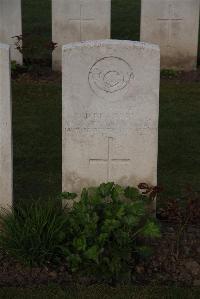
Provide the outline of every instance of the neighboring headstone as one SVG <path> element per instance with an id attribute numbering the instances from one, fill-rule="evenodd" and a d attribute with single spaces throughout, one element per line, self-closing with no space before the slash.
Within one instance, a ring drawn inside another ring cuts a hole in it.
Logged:
<path id="1" fill-rule="evenodd" d="M 21 0 L 0 0 L 0 42 L 2 43 L 9 44 L 11 47 L 11 59 L 19 64 L 22 64 L 22 55 L 17 49 L 16 51 L 16 46 L 15 44 L 17 40 L 17 39 L 11 37 L 17 36 L 21 36 L 22 34 L 22 25 L 21 4 Z"/>
<path id="2" fill-rule="evenodd" d="M 159 91 L 160 63 L 160 52 L 158 46 L 144 43 L 128 41 L 104 40 L 70 44 L 63 47 L 63 124 L 63 152 L 62 156 L 63 178 L 63 191 L 78 192 L 84 187 L 97 185 L 103 182 L 113 181 L 122 185 L 136 185 L 142 182 L 157 185 L 157 159 L 158 137 Z"/>
<path id="3" fill-rule="evenodd" d="M 58 47 L 53 51 L 53 70 L 61 70 L 62 46 L 68 43 L 90 40 L 105 39 L 110 39 L 111 8 L 111 0 L 52 0 L 52 38 L 53 42 L 57 43 Z"/>
<path id="4" fill-rule="evenodd" d="M 10 75 L 10 67 L 9 46 L 0 44 L 0 207 L 7 207 L 12 205 L 12 144 L 11 123 L 11 98 Z"/>
<path id="5" fill-rule="evenodd" d="M 167 69 L 172 68 L 182 70 L 191 70 L 196 68 L 197 62 L 198 36 L 200 0 L 142 0 L 141 25 L 141 41 L 154 43 L 160 45 L 161 51 L 161 67 Z"/>

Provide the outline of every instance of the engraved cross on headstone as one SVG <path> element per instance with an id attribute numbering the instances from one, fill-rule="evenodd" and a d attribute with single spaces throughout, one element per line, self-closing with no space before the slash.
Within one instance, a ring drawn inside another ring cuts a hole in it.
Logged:
<path id="1" fill-rule="evenodd" d="M 90 159 L 89 162 L 91 164 L 95 163 L 100 164 L 105 164 L 105 165 L 107 169 L 107 181 L 108 181 L 112 180 L 111 171 L 112 164 L 117 162 L 118 163 L 126 163 L 126 165 L 129 161 L 130 163 L 130 159 L 113 159 L 111 156 L 111 148 L 113 139 L 112 137 L 108 137 L 107 142 L 108 142 L 107 153 L 107 157 L 104 159 Z"/>
<path id="2" fill-rule="evenodd" d="M 182 19 L 184 18 L 176 17 L 175 14 L 174 10 L 174 6 L 171 1 L 172 0 L 169 0 L 168 7 L 169 8 L 168 13 L 168 17 L 164 18 L 158 18 L 157 20 L 161 22 L 166 22 L 168 27 L 168 36 L 166 48 L 167 46 L 169 49 L 172 48 L 171 38 L 172 36 L 172 25 L 174 22 L 178 23 L 184 20 Z"/>
<path id="3" fill-rule="evenodd" d="M 94 18 L 88 18 L 83 16 L 83 12 L 84 2 L 80 1 L 80 14 L 78 18 L 69 19 L 69 22 L 79 22 L 79 27 L 80 41 L 82 41 L 83 31 L 82 24 L 85 22 L 91 22 L 95 20 Z"/>

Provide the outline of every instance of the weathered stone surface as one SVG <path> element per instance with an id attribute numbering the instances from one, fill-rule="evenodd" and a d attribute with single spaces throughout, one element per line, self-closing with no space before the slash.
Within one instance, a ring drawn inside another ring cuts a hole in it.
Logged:
<path id="1" fill-rule="evenodd" d="M 198 37 L 199 19 L 199 14 L 200 0 L 142 0 L 141 25 L 141 41 L 154 43 L 160 45 L 161 51 L 161 68 L 171 68 L 183 70 L 191 70 L 196 68 L 197 62 Z"/>
<path id="2" fill-rule="evenodd" d="M 22 56 L 16 48 L 15 43 L 16 41 L 17 40 L 11 37 L 23 35 L 22 34 L 22 26 L 21 5 L 21 0 L 1 0 L 0 3 L 0 42 L 2 43 L 9 44 L 11 47 L 11 59 L 15 61 L 19 64 L 22 64 Z"/>
<path id="3" fill-rule="evenodd" d="M 110 38 L 111 9 L 111 0 L 52 0 L 52 40 L 58 44 L 58 47 L 54 50 L 53 55 L 53 70 L 60 70 L 61 66 L 62 46 L 68 43 L 90 40 L 105 39 Z"/>
<path id="4" fill-rule="evenodd" d="M 160 58 L 159 46 L 129 41 L 105 40 L 70 44 L 63 47 L 63 190 L 71 192 L 79 192 L 82 187 L 93 186 L 103 182 L 112 181 L 124 185 L 136 185 L 142 182 L 157 185 L 157 156 L 158 134 L 159 92 Z"/>
<path id="5" fill-rule="evenodd" d="M 12 206 L 12 153 L 11 120 L 11 101 L 10 78 L 10 65 L 9 50 L 9 46 L 0 44 L 0 206 L 3 207 Z"/>

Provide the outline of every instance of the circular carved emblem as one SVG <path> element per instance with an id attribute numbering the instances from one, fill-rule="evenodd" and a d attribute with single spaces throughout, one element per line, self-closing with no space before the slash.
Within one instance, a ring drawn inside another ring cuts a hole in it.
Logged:
<path id="1" fill-rule="evenodd" d="M 110 95 L 113 99 L 117 95 L 121 95 L 125 93 L 130 82 L 134 77 L 132 69 L 130 65 L 124 60 L 118 57 L 105 57 L 97 61 L 90 69 L 88 78 L 90 86 L 94 93 L 99 96 L 104 98 Z"/>

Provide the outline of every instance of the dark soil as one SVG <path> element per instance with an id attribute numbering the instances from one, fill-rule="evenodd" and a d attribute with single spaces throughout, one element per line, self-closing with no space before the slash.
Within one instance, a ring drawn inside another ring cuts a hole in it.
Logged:
<path id="1" fill-rule="evenodd" d="M 200 67 L 197 71 L 183 72 L 180 73 L 180 81 L 185 82 L 200 82 Z"/>
<path id="2" fill-rule="evenodd" d="M 25 70 L 19 68 L 18 70 L 14 71 L 12 71 L 12 79 L 18 82 L 27 83 L 25 82 L 30 82 L 49 83 L 53 83 L 51 82 L 57 83 L 61 83 L 61 81 L 62 77 L 61 72 L 54 72 L 48 67 L 41 68 L 40 66 L 36 65 L 36 67 L 33 71 L 31 70 L 27 70 L 25 67 Z"/>
<path id="3" fill-rule="evenodd" d="M 200 68 L 197 69 L 197 70 L 185 72 L 186 71 L 172 71 L 171 73 L 170 69 L 168 74 L 168 71 L 161 71 L 161 78 L 164 80 L 171 80 L 176 81 L 180 83 L 184 83 L 184 82 L 188 83 L 195 82 L 200 82 Z"/>
<path id="4" fill-rule="evenodd" d="M 162 237 L 159 241 L 154 244 L 154 253 L 147 264 L 139 265 L 137 270 L 138 274 L 138 279 L 143 279 L 148 282 L 154 280 L 159 282 L 163 284 L 167 284 L 174 283 L 179 285 L 192 286 L 200 286 L 200 226 L 188 226 L 186 230 L 182 234 L 180 231 L 182 227 L 176 226 L 172 226 L 168 224 L 162 224 Z"/>

